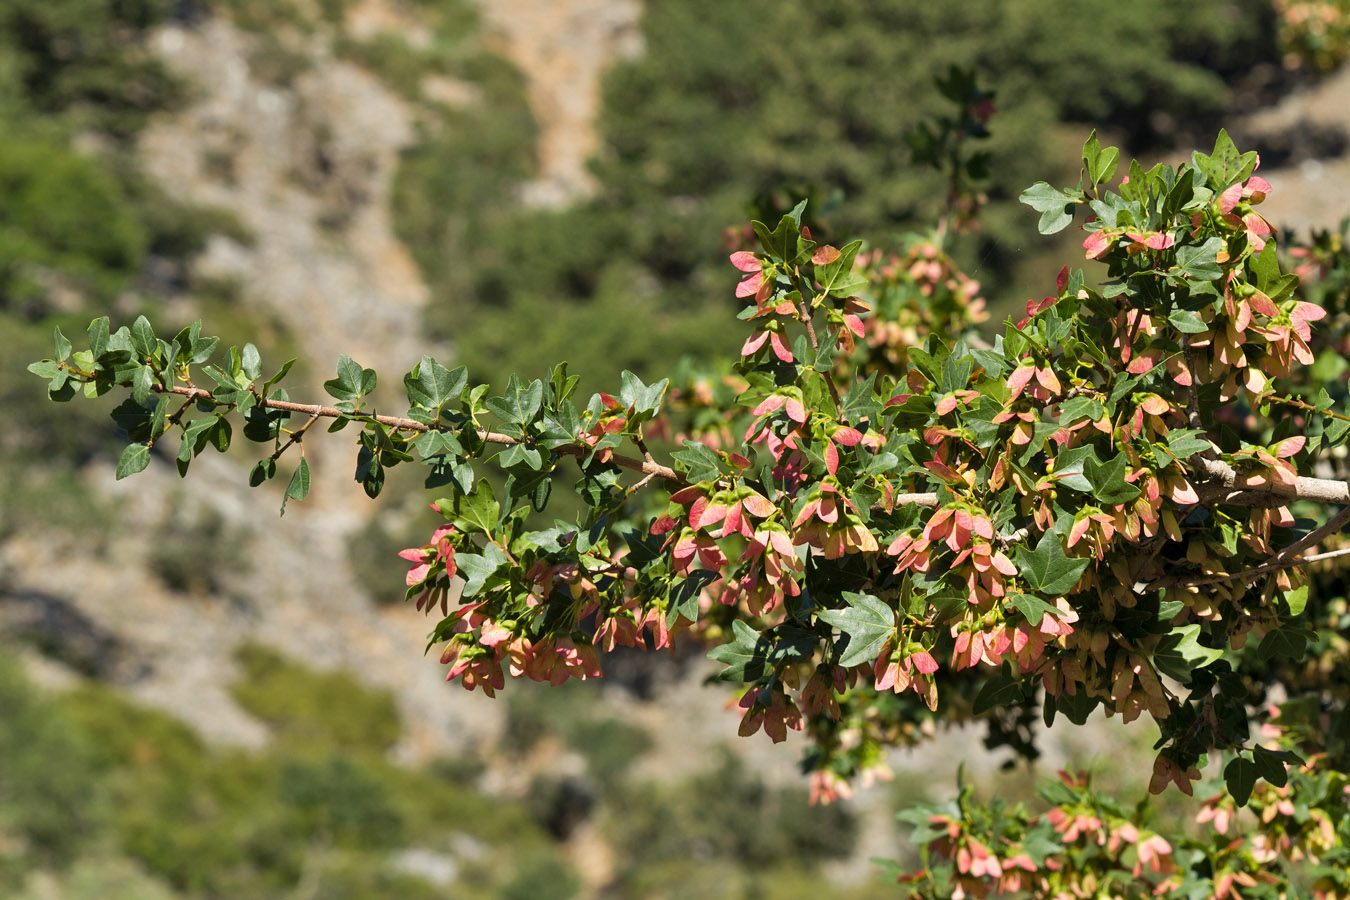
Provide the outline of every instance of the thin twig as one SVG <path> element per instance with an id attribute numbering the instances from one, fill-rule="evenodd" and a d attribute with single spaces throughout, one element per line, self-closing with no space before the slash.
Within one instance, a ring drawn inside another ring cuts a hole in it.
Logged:
<path id="1" fill-rule="evenodd" d="M 819 342 L 813 324 L 811 311 L 805 299 L 800 297 L 797 302 L 799 315 L 805 327 L 810 345 L 814 353 L 819 354 Z M 827 385 L 831 395 L 835 403 L 836 409 L 842 410 L 842 401 L 837 388 L 830 373 L 826 372 L 822 375 Z"/>
<path id="2" fill-rule="evenodd" d="M 1350 416 L 1327 409 L 1321 409 L 1306 402 L 1294 398 L 1271 395 L 1264 398 L 1264 402 L 1276 402 L 1295 407 L 1310 412 L 1343 420 L 1350 421 Z"/>
<path id="3" fill-rule="evenodd" d="M 1149 584 L 1143 588 L 1145 592 L 1171 586 L 1201 586 L 1239 580 L 1245 580 L 1275 571 L 1306 566 L 1313 563 L 1350 554 L 1350 547 L 1339 549 L 1309 556 L 1279 561 L 1271 561 L 1255 567 L 1237 572 L 1214 576 L 1188 577 L 1175 576 L 1158 580 Z"/>
<path id="4" fill-rule="evenodd" d="M 285 444 L 279 447 L 271 456 L 272 461 L 277 460 L 293 445 L 301 442 L 305 433 L 320 417 L 316 414 L 312 414 L 308 420 L 289 435 L 289 438 Z"/>
<path id="5" fill-rule="evenodd" d="M 396 429 L 423 433 L 431 431 L 448 431 L 449 429 L 425 424 L 409 418 L 380 415 L 352 414 L 333 407 L 292 402 L 267 398 L 259 401 L 258 405 L 268 408 L 326 418 L 352 417 L 358 420 L 373 421 Z M 685 481 L 675 470 L 652 461 L 638 460 L 614 454 L 610 460 L 621 467 L 679 482 Z M 486 443 L 510 446 L 525 442 L 507 435 L 479 429 L 477 433 L 478 438 Z M 170 389 L 173 393 L 187 396 L 192 400 L 208 400 L 215 402 L 213 395 L 208 391 L 198 388 L 175 386 Z M 554 452 L 581 458 L 588 454 L 591 448 L 576 443 L 554 448 Z"/>

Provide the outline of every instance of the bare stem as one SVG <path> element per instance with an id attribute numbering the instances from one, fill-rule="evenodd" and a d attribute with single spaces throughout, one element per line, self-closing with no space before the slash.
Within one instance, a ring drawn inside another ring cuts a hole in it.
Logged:
<path id="1" fill-rule="evenodd" d="M 798 299 L 798 311 L 807 333 L 808 339 L 813 351 L 819 353 L 819 342 L 813 324 L 811 311 L 805 299 Z M 837 408 L 842 410 L 842 401 L 832 376 L 827 372 L 822 374 Z"/>
<path id="2" fill-rule="evenodd" d="M 354 415 L 333 407 L 292 402 L 267 398 L 259 401 L 258 405 L 267 408 L 308 415 L 314 418 L 340 418 Z M 615 455 L 611 461 L 624 468 L 679 482 L 685 481 L 675 470 L 652 461 L 641 460 Z M 356 420 L 366 419 L 395 429 L 421 433 L 448 430 L 407 418 L 381 415 L 358 415 L 353 416 Z M 477 433 L 479 439 L 486 443 L 508 446 L 525 442 L 511 436 L 479 429 Z M 173 386 L 170 392 L 187 396 L 191 400 L 215 400 L 210 392 L 202 389 L 179 386 Z M 591 449 L 578 443 L 555 448 L 553 452 L 583 458 Z"/>

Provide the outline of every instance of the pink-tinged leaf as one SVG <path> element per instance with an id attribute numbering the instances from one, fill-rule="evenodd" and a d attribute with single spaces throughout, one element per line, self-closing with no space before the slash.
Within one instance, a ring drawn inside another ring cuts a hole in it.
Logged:
<path id="1" fill-rule="evenodd" d="M 1258 176 L 1253 176 L 1246 182 L 1246 189 L 1244 193 L 1249 197 L 1252 204 L 1258 204 L 1262 202 L 1268 194 L 1272 192 L 1272 187 L 1269 182 Z"/>
<path id="2" fill-rule="evenodd" d="M 704 496 L 704 489 L 696 485 L 692 485 L 681 489 L 672 494 L 670 500 L 681 505 L 686 505 L 692 503 L 699 498 Z"/>
<path id="3" fill-rule="evenodd" d="M 769 532 L 771 545 L 778 555 L 787 558 L 787 557 L 796 558 L 795 547 L 789 535 L 781 531 L 773 531 Z"/>
<path id="4" fill-rule="evenodd" d="M 861 442 L 863 438 L 862 434 L 854 428 L 848 427 L 842 427 L 833 432 L 832 439 L 839 444 L 850 447 L 854 446 Z"/>
<path id="5" fill-rule="evenodd" d="M 695 529 L 699 529 L 702 524 L 702 518 L 709 505 L 709 501 L 706 496 L 700 495 L 694 502 L 689 512 L 688 518 L 690 526 Z"/>
<path id="6" fill-rule="evenodd" d="M 1028 299 L 1026 306 L 1028 317 L 1033 316 L 1040 312 L 1053 306 L 1057 301 L 1058 297 L 1046 297 L 1039 301 L 1032 299 Z"/>
<path id="7" fill-rule="evenodd" d="M 1279 314 L 1279 310 L 1270 298 L 1262 292 L 1258 291 L 1246 299 L 1254 311 L 1268 317 L 1274 317 Z"/>
<path id="8" fill-rule="evenodd" d="M 725 537 L 737 532 L 741 531 L 743 518 L 742 515 L 742 503 L 736 502 L 727 507 L 721 536 Z"/>
<path id="9" fill-rule="evenodd" d="M 1156 250 L 1161 250 L 1169 248 L 1173 246 L 1175 242 L 1174 238 L 1169 234 L 1158 232 L 1148 234 L 1142 242 L 1146 247 Z"/>
<path id="10" fill-rule="evenodd" d="M 888 399 L 884 405 L 884 408 L 888 408 L 892 406 L 901 405 L 913 395 L 906 392 L 906 394 L 898 394 Z"/>
<path id="11" fill-rule="evenodd" d="M 850 313 L 843 316 L 843 320 L 845 324 L 853 334 L 860 338 L 865 336 L 865 328 L 863 323 L 859 316 Z"/>
<path id="12" fill-rule="evenodd" d="M 1090 519 L 1084 518 L 1075 521 L 1070 531 L 1067 542 L 1067 547 L 1074 547 L 1078 542 L 1089 530 L 1091 523 Z"/>
<path id="13" fill-rule="evenodd" d="M 818 517 L 823 521 L 829 524 L 833 524 L 837 522 L 839 517 L 838 505 L 833 497 L 822 497 L 819 503 L 817 513 Z"/>
<path id="14" fill-rule="evenodd" d="M 1062 391 L 1062 387 L 1056 375 L 1049 368 L 1037 368 L 1035 371 L 1035 377 L 1039 383 L 1053 394 L 1057 394 Z"/>
<path id="15" fill-rule="evenodd" d="M 1237 304 L 1236 315 L 1233 322 L 1233 326 L 1236 333 L 1240 334 L 1244 333 L 1251 321 L 1252 312 L 1252 308 L 1249 302 L 1244 299 Z"/>
<path id="16" fill-rule="evenodd" d="M 823 245 L 815 250 L 811 258 L 814 264 L 822 266 L 832 263 L 841 256 L 840 251 L 835 247 L 828 245 Z"/>
<path id="17" fill-rule="evenodd" d="M 753 296 L 758 292 L 764 281 L 762 272 L 757 272 L 743 278 L 738 284 L 735 291 L 736 298 L 743 298 Z"/>
<path id="18" fill-rule="evenodd" d="M 724 520 L 727 515 L 728 509 L 727 505 L 723 503 L 710 503 L 702 512 L 697 526 L 701 528 L 708 527 Z"/>
<path id="19" fill-rule="evenodd" d="M 927 650 L 919 650 L 910 655 L 909 659 L 917 670 L 924 674 L 931 674 L 937 671 L 939 665 Z"/>
<path id="20" fill-rule="evenodd" d="M 484 626 L 478 642 L 487 647 L 495 647 L 502 643 L 510 640 L 513 636 L 511 631 L 504 626 L 496 623 Z"/>
<path id="21" fill-rule="evenodd" d="M 1068 283 L 1069 270 L 1067 265 L 1063 265 L 1057 276 L 1056 281 L 1057 294 L 1062 295 Z"/>
<path id="22" fill-rule="evenodd" d="M 673 529 L 676 524 L 676 520 L 669 516 L 662 516 L 655 521 L 650 529 L 650 533 L 655 536 L 659 536 L 667 533 Z"/>
<path id="23" fill-rule="evenodd" d="M 793 529 L 799 528 L 811 518 L 818 511 L 820 504 L 820 500 L 816 499 L 808 502 L 803 508 L 797 517 L 793 524 Z"/>
<path id="24" fill-rule="evenodd" d="M 1198 494 L 1190 483 L 1182 478 L 1174 478 L 1171 482 L 1171 498 L 1173 502 L 1183 505 L 1192 505 L 1199 502 Z"/>
<path id="25" fill-rule="evenodd" d="M 1127 372 L 1131 374 L 1142 374 L 1147 372 L 1153 368 L 1155 361 L 1148 355 L 1142 355 L 1133 358 L 1127 367 Z"/>
<path id="26" fill-rule="evenodd" d="M 770 516 L 776 508 L 771 502 L 762 496 L 756 493 L 751 493 L 742 499 L 742 504 L 744 508 L 757 518 L 766 518 Z"/>
<path id="27" fill-rule="evenodd" d="M 1244 187 L 1240 184 L 1234 184 L 1222 192 L 1218 199 L 1218 208 L 1223 214 L 1231 213 L 1241 199 Z"/>
<path id="28" fill-rule="evenodd" d="M 833 441 L 827 441 L 825 447 L 824 456 L 827 468 L 830 475 L 836 475 L 839 464 L 839 456 L 837 448 Z"/>
<path id="29" fill-rule="evenodd" d="M 773 286 L 773 282 L 768 279 L 763 279 L 760 284 L 758 289 L 755 293 L 755 300 L 757 307 L 763 307 L 771 297 Z M 774 311 L 783 314 L 788 314 L 792 312 L 792 306 L 790 302 L 786 302 L 778 305 Z"/>
<path id="30" fill-rule="evenodd" d="M 785 398 L 780 395 L 775 394 L 767 397 L 751 411 L 754 416 L 762 416 L 773 412 L 783 405 Z"/>
<path id="31" fill-rule="evenodd" d="M 1290 312 L 1290 320 L 1308 322 L 1320 320 L 1326 316 L 1326 310 L 1315 304 L 1299 301 Z"/>
<path id="32" fill-rule="evenodd" d="M 764 344 L 768 340 L 769 332 L 765 331 L 758 331 L 746 339 L 741 349 L 741 356 L 747 357 L 757 352 Z"/>
<path id="33" fill-rule="evenodd" d="M 956 397 L 948 393 L 938 401 L 935 407 L 935 413 L 939 416 L 945 415 L 953 411 L 958 405 L 958 401 Z"/>
<path id="34" fill-rule="evenodd" d="M 1082 246 L 1086 252 L 1085 254 L 1087 259 L 1096 259 L 1109 249 L 1113 239 L 1108 236 L 1104 231 L 1098 231 L 1089 235 L 1084 241 Z"/>
<path id="35" fill-rule="evenodd" d="M 421 563 L 425 558 L 426 549 L 420 548 L 411 548 L 400 550 L 398 556 L 409 561 Z"/>
<path id="36" fill-rule="evenodd" d="M 738 251 L 730 255 L 730 261 L 736 268 L 744 272 L 751 273 L 760 272 L 762 268 L 762 264 L 758 257 L 752 252 L 748 251 Z"/>
<path id="37" fill-rule="evenodd" d="M 1252 212 L 1244 216 L 1242 220 L 1250 236 L 1265 236 L 1273 233 L 1273 227 L 1258 213 Z"/>
<path id="38" fill-rule="evenodd" d="M 791 351 L 782 337 L 778 332 L 772 332 L 770 338 L 771 346 L 776 357 L 782 362 L 789 363 L 793 362 L 794 357 Z"/>
<path id="39" fill-rule="evenodd" d="M 802 403 L 794 397 L 787 397 L 785 405 L 786 413 L 790 419 L 804 425 L 806 421 L 806 412 Z"/>
<path id="40" fill-rule="evenodd" d="M 410 569 L 406 576 L 406 585 L 410 587 L 421 583 L 426 580 L 430 570 L 430 564 L 421 564 Z"/>
<path id="41" fill-rule="evenodd" d="M 1276 455 L 1283 459 L 1291 457 L 1303 450 L 1307 442 L 1306 437 L 1300 435 L 1283 440 L 1275 445 Z"/>
<path id="42" fill-rule="evenodd" d="M 1006 382 L 1007 386 L 1011 392 L 1011 397 L 1017 397 L 1036 374 L 1036 368 L 1033 366 L 1020 366 L 1011 373 Z"/>
<path id="43" fill-rule="evenodd" d="M 1171 405 L 1161 397 L 1155 394 L 1147 394 L 1140 405 L 1145 412 L 1152 415 L 1159 416 L 1163 415 L 1171 409 Z"/>

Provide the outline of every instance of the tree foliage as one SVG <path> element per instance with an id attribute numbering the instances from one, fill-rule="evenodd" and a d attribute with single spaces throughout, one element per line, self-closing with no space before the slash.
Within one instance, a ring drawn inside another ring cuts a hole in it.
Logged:
<path id="1" fill-rule="evenodd" d="M 144 470 L 162 449 L 184 475 L 200 452 L 228 450 L 237 435 L 272 448 L 252 469 L 251 483 L 286 479 L 282 508 L 310 491 L 304 440 L 320 418 L 357 431 L 356 480 L 376 497 L 390 467 L 420 461 L 442 523 L 422 546 L 408 548 L 407 598 L 437 619 L 430 636 L 451 681 L 493 695 L 511 674 L 553 684 L 600 676 L 603 650 L 704 641 L 740 695 L 741 734 L 804 732 L 814 797 L 829 801 L 884 764 L 887 749 L 921 742 L 939 723 L 983 719 L 991 745 L 1035 756 L 1034 722 L 1084 724 L 1093 711 L 1151 721 L 1159 734 L 1149 790 L 1192 792 L 1210 758 L 1221 758 L 1224 787 L 1202 810 L 1203 835 L 1155 833 L 1143 808 L 1129 810 L 1071 772 L 1044 790 L 1045 813 L 957 800 L 910 814 L 926 865 L 903 876 L 917 896 L 978 896 L 993 888 L 1041 896 L 1107 889 L 1117 895 L 1190 896 L 1200 889 L 1273 897 L 1295 878 L 1314 880 L 1326 897 L 1347 890 L 1343 660 L 1336 653 L 1344 599 L 1310 589 L 1310 565 L 1341 554 L 1311 552 L 1350 520 L 1350 489 L 1336 468 L 1350 432 L 1343 381 L 1313 378 L 1326 359 L 1313 329 L 1344 297 L 1309 301 L 1257 208 L 1272 188 L 1226 134 L 1182 165 L 1145 168 L 1090 136 L 1074 184 L 1036 184 L 1021 195 L 1046 235 L 1078 225 L 1090 271 L 1062 267 L 1050 292 L 986 341 L 976 330 L 984 304 L 946 247 L 978 209 L 978 150 L 994 98 L 956 69 L 942 83 L 956 110 L 911 142 L 947 181 L 939 228 L 891 254 L 858 241 L 823 243 L 805 223 L 806 203 L 753 225 L 731 257 L 746 336 L 733 365 L 649 382 L 625 371 L 615 389 L 582 399 L 565 363 L 542 379 L 510 378 L 501 394 L 428 356 L 402 378 L 410 407 L 398 417 L 371 408 L 377 373 L 344 356 L 325 385 L 331 404 L 295 402 L 252 344 L 224 349 L 195 323 L 168 338 L 143 317 L 117 329 L 99 317 L 79 350 L 58 329 L 53 357 L 30 366 L 55 400 L 129 393 L 112 414 L 131 439 L 116 469 L 119 478 Z M 1326 235 L 1302 252 L 1300 267 L 1343 264 L 1343 247 Z M 553 497 L 569 484 L 582 511 L 563 520 Z M 1257 813 L 1264 827 L 1242 835 L 1233 823 L 1241 808 Z"/>

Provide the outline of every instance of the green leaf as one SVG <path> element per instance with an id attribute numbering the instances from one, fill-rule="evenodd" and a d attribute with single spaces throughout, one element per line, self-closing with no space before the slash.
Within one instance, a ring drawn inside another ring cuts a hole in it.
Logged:
<path id="1" fill-rule="evenodd" d="M 254 344 L 245 342 L 241 355 L 241 364 L 242 372 L 251 383 L 261 376 L 261 358 L 258 350 Z"/>
<path id="2" fill-rule="evenodd" d="M 1065 229 L 1073 220 L 1074 209 L 1081 199 L 1081 195 L 1070 194 L 1056 189 L 1045 182 L 1038 182 L 1019 196 L 1020 202 L 1043 213 L 1037 226 L 1041 234 L 1053 234 Z"/>
<path id="3" fill-rule="evenodd" d="M 1190 310 L 1178 309 L 1171 312 L 1168 316 L 1168 321 L 1180 332 L 1191 334 L 1205 332 L 1210 328 L 1201 318 L 1197 312 Z"/>
<path id="4" fill-rule="evenodd" d="M 1287 770 L 1285 754 L 1277 751 L 1272 751 L 1258 745 L 1253 748 L 1253 760 L 1259 776 L 1276 787 L 1283 787 L 1287 782 Z"/>
<path id="5" fill-rule="evenodd" d="M 404 383 L 409 401 L 414 406 L 434 411 L 437 416 L 446 405 L 458 402 L 468 381 L 467 368 L 460 366 L 451 371 L 428 355 L 424 355 L 412 371 L 404 376 Z"/>
<path id="6" fill-rule="evenodd" d="M 671 453 L 672 457 L 684 467 L 688 481 L 695 483 L 713 481 L 720 477 L 721 473 L 718 459 L 712 450 L 701 443 L 685 439 L 684 449 Z"/>
<path id="7" fill-rule="evenodd" d="M 55 327 L 53 334 L 56 361 L 63 362 L 71 356 L 73 349 L 71 342 L 64 336 L 59 327 Z"/>
<path id="8" fill-rule="evenodd" d="M 1207 177 L 1209 183 L 1216 191 L 1220 191 L 1234 184 L 1245 180 L 1255 168 L 1258 159 L 1255 151 L 1240 153 L 1225 130 L 1220 130 L 1212 155 L 1207 156 L 1196 151 L 1192 156 L 1192 161 L 1196 168 Z"/>
<path id="9" fill-rule="evenodd" d="M 1033 590 L 1045 596 L 1061 596 L 1073 587 L 1090 562 L 1086 559 L 1072 559 L 1066 556 L 1058 536 L 1051 530 L 1043 534 L 1034 551 L 1027 551 L 1024 546 L 1018 546 L 1014 550 L 1020 575 Z"/>
<path id="10" fill-rule="evenodd" d="M 488 544 L 484 549 L 484 554 L 473 554 L 457 553 L 455 559 L 458 573 L 466 580 L 460 596 L 467 598 L 473 597 L 480 593 L 485 586 L 488 579 L 496 573 L 505 559 L 500 550 L 493 544 Z"/>
<path id="11" fill-rule="evenodd" d="M 337 368 L 337 377 L 324 382 L 324 389 L 335 399 L 349 401 L 358 399 L 374 390 L 377 383 L 376 373 L 370 369 L 363 369 L 360 365 L 344 354 L 340 356 Z"/>
<path id="12" fill-rule="evenodd" d="M 1213 281 L 1221 276 L 1222 270 L 1217 261 L 1218 253 L 1225 247 L 1220 237 L 1212 237 L 1199 246 L 1188 245 L 1182 246 L 1177 250 L 1175 272 L 1181 277 L 1194 281 Z"/>
<path id="13" fill-rule="evenodd" d="M 896 631 L 895 612 L 885 602 L 870 594 L 845 592 L 842 597 L 850 605 L 844 609 L 831 609 L 820 612 L 818 618 L 836 628 L 849 637 L 838 664 L 846 668 L 875 660 L 885 643 L 892 638 Z"/>
<path id="14" fill-rule="evenodd" d="M 1259 775 L 1257 765 L 1239 754 L 1227 764 L 1224 770 L 1225 782 L 1229 793 L 1239 807 L 1246 806 Z"/>
<path id="15" fill-rule="evenodd" d="M 1290 615 L 1296 617 L 1301 615 L 1306 607 L 1309 590 L 1306 584 L 1284 594 L 1284 598 L 1290 609 Z"/>
<path id="16" fill-rule="evenodd" d="M 1084 418 L 1094 422 L 1100 420 L 1105 414 L 1105 410 L 1101 402 L 1094 398 L 1083 396 L 1078 396 L 1065 401 L 1060 407 L 1060 424 L 1064 426 L 1071 425 Z M 1057 470 L 1061 467 L 1057 461 L 1056 466 Z"/>
<path id="17" fill-rule="evenodd" d="M 1160 671 L 1180 682 L 1189 684 L 1195 672 L 1215 662 L 1223 656 L 1224 650 L 1203 645 L 1199 642 L 1200 624 L 1195 623 L 1174 629 L 1160 640 L 1154 651 L 1154 662 Z"/>
<path id="18" fill-rule="evenodd" d="M 287 502 L 291 499 L 304 500 L 307 496 L 310 489 L 311 478 L 309 466 L 306 459 L 302 456 L 285 492 L 281 507 L 281 515 L 284 515 Z"/>
<path id="19" fill-rule="evenodd" d="M 487 399 L 485 407 L 505 423 L 523 428 L 530 423 L 542 408 L 544 390 L 542 381 L 536 379 L 527 386 L 522 383 L 518 376 L 513 374 L 510 378 L 504 396 Z"/>
<path id="20" fill-rule="evenodd" d="M 1205 433 L 1198 429 L 1176 429 L 1168 433 L 1166 439 L 1169 451 L 1178 459 L 1184 460 L 1197 453 L 1210 449 L 1210 442 L 1201 436 Z"/>
<path id="21" fill-rule="evenodd" d="M 1037 596 L 1023 593 L 1017 593 L 1011 595 L 1008 599 L 1032 627 L 1038 627 L 1047 613 L 1054 617 L 1064 615 L 1058 608 Z"/>
<path id="22" fill-rule="evenodd" d="M 542 468 L 543 464 L 541 455 L 537 449 L 522 443 L 517 443 L 511 445 L 499 455 L 498 461 L 502 468 L 507 469 L 523 463 L 536 472 Z"/>
<path id="23" fill-rule="evenodd" d="M 142 315 L 137 318 L 133 324 L 131 332 L 131 347 L 142 358 L 150 356 L 158 348 L 158 343 L 151 325 L 146 317 Z"/>
<path id="24" fill-rule="evenodd" d="M 1083 157 L 1089 178 L 1094 185 L 1102 184 L 1110 180 L 1114 173 L 1119 159 L 1119 149 L 1114 147 L 1101 148 L 1095 129 L 1085 144 L 1083 150 Z"/>
<path id="25" fill-rule="evenodd" d="M 782 217 L 772 233 L 764 222 L 753 221 L 752 226 L 766 253 L 776 261 L 790 262 L 796 257 L 795 249 L 799 234 L 797 220 L 790 214 Z"/>
<path id="26" fill-rule="evenodd" d="M 435 505 L 444 511 L 453 511 L 453 523 L 463 531 L 491 533 L 499 522 L 500 506 L 493 492 L 492 486 L 487 481 L 478 481 L 472 494 L 456 496 L 453 500 L 438 500 Z"/>
<path id="27" fill-rule="evenodd" d="M 1256 650 L 1256 658 L 1261 662 L 1277 656 L 1296 662 L 1302 660 L 1306 654 L 1311 633 L 1303 629 L 1287 625 L 1267 633 Z"/>
<path id="28" fill-rule="evenodd" d="M 1095 497 L 1103 503 L 1123 503 L 1136 499 L 1141 493 L 1139 488 L 1127 482 L 1125 478 L 1128 467 L 1128 459 L 1122 452 L 1109 461 L 1098 464 L 1095 459 L 1088 459 L 1085 468 L 1085 475 L 1092 484 Z"/>
<path id="29" fill-rule="evenodd" d="M 742 620 L 736 618 L 733 622 L 733 641 L 712 648 L 707 657 L 726 666 L 717 676 L 719 680 L 735 682 L 756 682 L 765 675 L 771 643 Z"/>
<path id="30" fill-rule="evenodd" d="M 269 457 L 257 461 L 250 471 L 249 483 L 251 487 L 256 487 L 275 476 L 277 467 L 275 461 Z M 180 450 L 179 461 L 185 461 L 183 450 L 190 447 L 185 440 L 183 446 Z M 190 457 L 190 452 L 186 455 Z"/>
<path id="31" fill-rule="evenodd" d="M 88 330 L 88 335 L 90 350 L 95 360 L 103 354 L 108 349 L 109 333 L 109 319 L 106 315 L 92 320 Z"/>
<path id="32" fill-rule="evenodd" d="M 651 385 L 645 385 L 638 376 L 624 369 L 621 374 L 622 385 L 619 396 L 620 401 L 626 408 L 630 408 L 636 413 L 653 415 L 658 411 L 670 379 L 663 379 Z"/>
<path id="33" fill-rule="evenodd" d="M 119 480 L 142 471 L 147 467 L 150 456 L 150 447 L 143 443 L 135 443 L 127 446 L 123 452 L 117 465 L 115 478 Z"/>
<path id="34" fill-rule="evenodd" d="M 823 293 L 845 298 L 867 283 L 866 278 L 853 272 L 853 264 L 862 244 L 862 240 L 854 240 L 840 249 L 840 256 L 832 262 L 822 266 L 817 266 L 815 270 L 815 279 L 820 285 Z"/>

